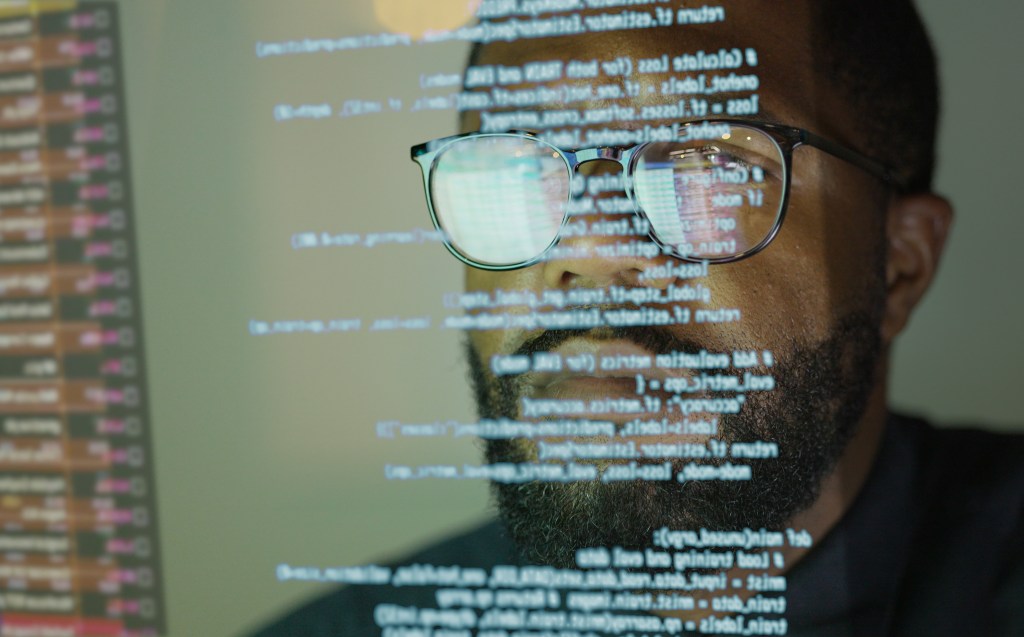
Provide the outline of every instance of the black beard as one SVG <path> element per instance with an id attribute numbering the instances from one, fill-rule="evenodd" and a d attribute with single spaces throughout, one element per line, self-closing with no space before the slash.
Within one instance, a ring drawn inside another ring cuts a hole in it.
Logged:
<path id="1" fill-rule="evenodd" d="M 728 443 L 760 440 L 778 443 L 779 458 L 751 460 L 751 481 L 651 481 L 491 484 L 492 492 L 509 535 L 528 562 L 572 569 L 578 548 L 619 546 L 633 551 L 651 546 L 652 531 L 665 526 L 675 529 L 783 529 L 791 518 L 817 500 L 823 478 L 833 469 L 862 416 L 873 387 L 881 349 L 879 333 L 880 305 L 875 303 L 874 312 L 854 313 L 841 320 L 825 341 L 807 346 L 791 344 L 784 361 L 777 358 L 771 371 L 777 380 L 774 391 L 749 393 L 740 414 L 719 416 L 718 439 Z M 517 355 L 549 350 L 573 336 L 588 335 L 631 340 L 656 353 L 672 351 L 695 352 L 702 348 L 696 342 L 681 340 L 658 327 L 547 332 L 520 348 Z M 466 348 L 480 417 L 517 419 L 522 383 L 515 377 L 493 377 L 479 360 L 467 339 Z M 522 440 L 492 440 L 486 442 L 486 457 L 489 462 L 535 462 L 533 447 Z M 674 460 L 673 469 L 678 472 L 689 460 Z"/>

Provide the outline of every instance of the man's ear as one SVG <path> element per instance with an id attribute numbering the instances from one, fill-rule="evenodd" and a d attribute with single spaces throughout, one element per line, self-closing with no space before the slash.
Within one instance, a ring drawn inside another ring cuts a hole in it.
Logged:
<path id="1" fill-rule="evenodd" d="M 892 197 L 890 202 L 887 220 L 887 252 L 886 269 L 887 299 L 885 315 L 881 327 L 882 341 L 887 344 L 905 327 L 912 311 L 930 285 L 936 273 L 940 257 L 951 225 L 953 213 L 949 201 L 930 192 Z"/>

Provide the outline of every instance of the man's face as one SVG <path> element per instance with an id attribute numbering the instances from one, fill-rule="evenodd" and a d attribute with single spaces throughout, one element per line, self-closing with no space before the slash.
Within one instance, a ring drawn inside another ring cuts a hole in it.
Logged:
<path id="1" fill-rule="evenodd" d="M 769 351 L 774 362 L 770 369 L 760 360 L 754 372 L 774 375 L 777 386 L 772 392 L 750 392 L 739 414 L 694 414 L 691 419 L 718 417 L 717 433 L 631 438 L 638 443 L 770 440 L 779 443 L 779 459 L 754 460 L 752 481 L 530 483 L 495 487 L 499 506 L 512 535 L 532 560 L 570 566 L 577 548 L 609 544 L 638 548 L 649 544 L 651 530 L 666 524 L 676 528 L 778 527 L 815 500 L 822 477 L 830 471 L 862 415 L 866 401 L 880 381 L 876 372 L 884 345 L 878 332 L 885 301 L 884 187 L 875 178 L 814 148 L 804 147 L 794 151 L 792 183 L 785 224 L 767 249 L 739 262 L 711 266 L 703 283 L 710 290 L 711 302 L 683 307 L 738 308 L 741 320 L 733 322 L 586 330 L 511 330 L 470 332 L 467 347 L 481 418 L 524 419 L 523 399 L 598 399 L 604 397 L 636 397 L 636 370 L 496 376 L 490 371 L 492 356 L 553 351 L 564 357 L 585 352 L 600 357 L 631 353 Z M 756 49 L 757 66 L 736 73 L 757 73 L 760 112 L 749 118 L 805 128 L 854 148 L 858 138 L 839 95 L 813 72 L 809 17 L 799 4 L 759 4 L 727 5 L 727 22 L 490 45 L 484 49 L 480 64 L 518 65 L 540 60 L 609 60 L 626 55 L 634 61 L 719 49 Z M 648 267 L 673 260 L 669 257 L 590 258 L 548 259 L 523 269 L 499 273 L 467 268 L 466 287 L 470 291 L 529 290 L 541 296 L 544 291 L 619 286 L 626 288 L 663 287 L 678 282 L 640 276 Z M 536 462 L 538 440 L 489 441 L 487 451 L 489 462 Z M 660 95 L 660 87 L 674 72 L 626 77 L 644 84 L 639 96 L 618 101 L 633 106 L 674 102 L 680 97 Z M 625 239 L 596 235 L 564 237 L 560 244 L 588 248 Z M 611 161 L 581 165 L 581 175 L 619 171 Z M 684 417 L 668 408 L 645 419 L 680 421 Z M 583 415 L 624 424 L 636 416 Z M 667 121 L 609 124 L 623 128 L 674 123 Z M 622 215 L 587 215 L 586 222 L 627 218 Z M 675 369 L 670 375 L 692 377 L 700 371 Z M 620 460 L 599 460 L 602 470 Z M 467 117 L 467 131 L 480 125 Z M 602 83 L 621 80 L 602 77 L 591 81 Z M 691 460 L 675 459 L 677 470 Z M 708 77 L 731 72 L 707 71 Z M 729 94 L 713 96 L 724 103 Z M 608 103 L 576 105 L 585 108 Z"/>

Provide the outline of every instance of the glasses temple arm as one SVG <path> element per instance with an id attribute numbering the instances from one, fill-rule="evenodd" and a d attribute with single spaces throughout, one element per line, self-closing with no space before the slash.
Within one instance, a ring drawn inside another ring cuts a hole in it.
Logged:
<path id="1" fill-rule="evenodd" d="M 824 151 L 838 158 L 848 162 L 878 177 L 902 190 L 906 188 L 904 181 L 889 167 L 858 152 L 819 136 L 809 131 L 802 130 L 800 142 Z"/>

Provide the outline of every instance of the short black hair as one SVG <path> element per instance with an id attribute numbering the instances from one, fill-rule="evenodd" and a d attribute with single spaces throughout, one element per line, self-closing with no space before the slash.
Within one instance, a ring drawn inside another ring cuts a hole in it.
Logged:
<path id="1" fill-rule="evenodd" d="M 852 142 L 862 152 L 891 166 L 901 178 L 908 192 L 923 192 L 931 189 L 935 163 L 935 145 L 939 111 L 939 87 L 936 61 L 932 45 L 912 0 L 810 0 L 814 22 L 819 26 L 813 43 L 815 71 L 830 82 L 857 115 L 857 130 L 863 134 Z M 484 46 L 476 42 L 470 52 L 468 66 L 478 64 Z"/>
<path id="2" fill-rule="evenodd" d="M 861 151 L 890 165 L 904 180 L 910 192 L 929 191 L 931 187 L 935 163 L 935 143 L 939 112 L 939 87 L 935 55 L 924 26 L 911 0 L 811 0 L 816 21 L 821 27 L 814 45 L 816 70 L 820 76 L 827 78 L 857 115 L 857 130 L 862 133 L 855 142 Z"/>

